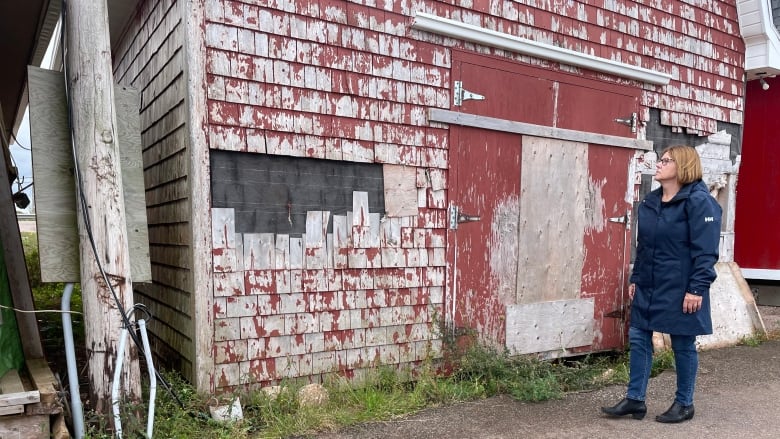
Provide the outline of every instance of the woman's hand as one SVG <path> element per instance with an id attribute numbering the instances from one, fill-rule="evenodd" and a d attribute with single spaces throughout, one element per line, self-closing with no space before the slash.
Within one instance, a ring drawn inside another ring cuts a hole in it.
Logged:
<path id="1" fill-rule="evenodd" d="M 634 299 L 636 286 L 633 282 L 629 286 L 628 291 L 629 299 L 632 300 Z"/>
<path id="2" fill-rule="evenodd" d="M 686 292 L 683 303 L 683 313 L 692 313 L 696 312 L 701 309 L 702 300 L 702 296 L 697 295 Z"/>

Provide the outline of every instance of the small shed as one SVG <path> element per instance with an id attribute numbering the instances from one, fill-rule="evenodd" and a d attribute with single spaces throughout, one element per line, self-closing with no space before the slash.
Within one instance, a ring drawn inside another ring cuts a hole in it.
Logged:
<path id="1" fill-rule="evenodd" d="M 149 327 L 158 359 L 182 371 L 203 391 L 228 391 L 239 386 L 272 384 L 289 377 L 319 382 L 332 373 L 354 378 L 379 365 L 410 367 L 442 355 L 447 334 L 473 333 L 481 342 L 514 352 L 556 357 L 623 348 L 627 321 L 626 281 L 632 253 L 633 205 L 649 188 L 656 151 L 671 142 L 720 145 L 713 158 L 730 162 L 739 148 L 742 119 L 744 43 L 739 34 L 736 4 L 730 1 L 607 2 L 446 2 L 368 1 L 143 0 L 110 5 L 115 82 L 139 90 L 141 137 L 152 283 L 134 285 L 135 296 L 155 315 Z"/>
<path id="2" fill-rule="evenodd" d="M 517 352 L 558 356 L 620 348 L 625 344 L 626 305 L 624 288 L 631 255 L 632 205 L 650 185 L 642 169 L 653 161 L 649 152 L 673 139 L 700 145 L 702 138 L 722 131 L 738 132 L 742 119 L 744 41 L 739 37 L 735 2 L 587 3 L 520 4 L 512 1 L 459 5 L 437 2 L 287 2 L 142 0 L 114 47 L 116 82 L 141 90 L 142 137 L 153 284 L 135 287 L 136 294 L 156 316 L 152 328 L 158 354 L 184 371 L 203 390 L 218 390 L 300 376 L 316 382 L 332 372 L 354 377 L 377 365 L 411 365 L 441 354 L 444 331 L 473 331 L 485 342 Z"/>

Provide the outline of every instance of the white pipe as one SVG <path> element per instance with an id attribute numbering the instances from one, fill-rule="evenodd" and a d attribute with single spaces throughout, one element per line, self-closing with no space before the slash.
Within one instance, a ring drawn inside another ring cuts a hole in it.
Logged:
<path id="1" fill-rule="evenodd" d="M 484 45 L 490 47 L 498 48 L 574 66 L 658 85 L 667 85 L 673 77 L 668 74 L 567 49 L 545 44 L 508 34 L 422 12 L 416 12 L 411 27 L 415 29 Z"/>
<path id="2" fill-rule="evenodd" d="M 115 435 L 118 439 L 122 437 L 121 417 L 119 411 L 119 392 L 122 366 L 125 353 L 125 346 L 128 333 L 128 329 L 123 326 L 120 337 L 116 363 L 112 386 L 112 395 L 111 393 L 115 430 Z"/>
<path id="3" fill-rule="evenodd" d="M 149 394 L 149 402 L 147 426 L 147 438 L 151 439 L 153 430 L 156 393 L 156 375 L 152 360 L 152 356 L 147 334 L 145 321 L 139 318 L 138 323 L 141 334 L 146 363 L 149 374 L 150 383 Z"/>
<path id="4" fill-rule="evenodd" d="M 70 391 L 71 411 L 75 439 L 82 439 L 84 435 L 84 421 L 82 403 L 81 404 L 77 367 L 70 309 L 70 304 L 72 292 L 74 287 L 74 283 L 67 283 L 63 292 L 61 303 L 63 331 L 69 387 Z"/>

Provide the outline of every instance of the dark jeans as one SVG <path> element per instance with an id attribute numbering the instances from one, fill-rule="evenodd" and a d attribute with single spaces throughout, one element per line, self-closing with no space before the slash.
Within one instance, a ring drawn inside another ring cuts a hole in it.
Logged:
<path id="1" fill-rule="evenodd" d="M 646 390 L 651 371 L 653 351 L 652 338 L 652 332 L 636 328 L 630 326 L 629 331 L 630 353 L 630 378 L 626 397 L 630 399 L 644 401 L 646 394 Z M 698 355 L 695 344 L 696 336 L 671 335 L 672 347 L 674 353 L 677 378 L 677 389 L 674 400 L 685 406 L 692 405 L 696 377 L 698 366 Z"/>

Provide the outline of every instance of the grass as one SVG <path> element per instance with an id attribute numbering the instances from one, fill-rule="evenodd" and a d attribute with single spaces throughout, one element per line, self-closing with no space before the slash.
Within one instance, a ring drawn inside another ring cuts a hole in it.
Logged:
<path id="1" fill-rule="evenodd" d="M 625 384 L 628 379 L 628 355 L 624 353 L 598 354 L 548 361 L 543 361 L 531 356 L 517 356 L 482 346 L 448 352 L 447 364 L 431 360 L 413 370 L 381 367 L 373 371 L 358 384 L 335 378 L 323 384 L 330 395 L 326 404 L 315 407 L 302 407 L 296 395 L 301 383 L 292 382 L 282 383 L 284 390 L 275 398 L 258 389 L 246 389 L 235 393 L 242 403 L 243 419 L 235 422 L 217 422 L 209 416 L 209 405 L 215 398 L 200 394 L 176 373 L 163 373 L 176 397 L 158 385 L 154 421 L 154 437 L 187 438 L 195 437 L 232 439 L 255 438 L 279 438 L 314 434 L 323 431 L 330 431 L 366 422 L 389 420 L 413 413 L 425 408 L 481 399 L 505 393 L 518 400 L 535 402 L 561 398 L 568 392 L 587 391 L 614 384 Z M 59 309 L 64 284 L 43 284 L 40 279 L 35 233 L 22 233 L 36 309 Z M 147 406 L 123 403 L 121 420 L 125 437 L 143 437 L 146 429 Z M 62 328 L 59 313 L 39 314 L 39 324 L 48 355 L 61 351 Z M 105 416 L 86 412 L 87 438 L 112 438 L 113 422 Z M 661 351 L 654 358 L 652 376 L 673 366 L 674 360 L 672 351 Z M 83 322 L 80 315 L 73 315 L 76 346 L 83 346 L 84 335 Z M 71 309 L 81 310 L 81 297 L 77 286 L 74 291 Z M 743 340 L 744 344 L 753 345 L 764 340 L 758 337 Z M 445 365 L 449 373 L 445 375 L 439 373 Z M 450 340 L 443 340 L 451 346 L 457 344 Z M 148 401 L 148 388 L 143 397 Z"/>
<path id="2" fill-rule="evenodd" d="M 544 361 L 529 357 L 519 357 L 482 347 L 475 347 L 463 353 L 450 375 L 444 376 L 437 373 L 436 363 L 431 361 L 414 370 L 378 367 L 358 385 L 336 378 L 324 384 L 330 396 L 326 404 L 315 407 L 302 407 L 296 396 L 300 384 L 293 382 L 283 383 L 284 391 L 274 398 L 259 390 L 250 390 L 235 392 L 242 404 L 244 418 L 240 421 L 223 423 L 212 420 L 208 414 L 208 400 L 175 374 L 165 375 L 184 405 L 182 409 L 167 392 L 158 388 L 154 436 L 170 438 L 206 437 L 211 438 L 277 438 L 312 435 L 324 431 L 330 431 L 366 422 L 389 420 L 413 413 L 425 408 L 482 399 L 504 393 L 522 401 L 541 401 L 561 398 L 568 392 L 590 390 L 613 384 L 623 384 L 628 380 L 627 354 L 603 354 L 551 361 Z M 141 433 L 145 429 L 146 407 L 124 407 L 123 430 Z M 94 417 L 86 437 L 109 439 L 111 435 L 109 427 Z M 670 352 L 658 355 L 653 365 L 656 374 L 673 362 Z"/>
<path id="3" fill-rule="evenodd" d="M 61 310 L 61 298 L 66 284 L 60 283 L 43 283 L 41 277 L 37 238 L 37 234 L 33 232 L 23 232 L 21 235 L 30 284 L 33 294 L 35 310 Z M 51 343 L 56 347 L 61 347 L 62 333 L 62 319 L 60 313 L 46 312 L 36 315 L 43 344 L 47 345 Z M 84 335 L 84 327 L 81 314 L 73 313 L 72 320 L 75 340 L 83 345 Z M 82 308 L 80 286 L 76 282 L 71 298 L 71 310 L 80 312 Z"/>

